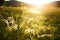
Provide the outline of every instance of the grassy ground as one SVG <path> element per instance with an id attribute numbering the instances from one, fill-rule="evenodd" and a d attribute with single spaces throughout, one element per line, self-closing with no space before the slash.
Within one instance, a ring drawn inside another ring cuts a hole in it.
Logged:
<path id="1" fill-rule="evenodd" d="M 53 7 L 55 8 L 47 8 L 46 10 L 46 8 L 42 10 L 42 13 L 45 15 L 42 15 L 38 14 L 40 15 L 35 15 L 30 12 L 29 12 L 25 9 L 22 8 L 24 7 L 11 7 L 1 6 L 0 9 L 0 40 L 60 40 L 60 31 L 59 33 L 60 29 L 60 9 L 58 8 Z"/>

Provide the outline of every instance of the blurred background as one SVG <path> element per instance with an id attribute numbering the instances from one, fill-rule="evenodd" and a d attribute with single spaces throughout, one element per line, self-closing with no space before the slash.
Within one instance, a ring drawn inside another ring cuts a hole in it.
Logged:
<path id="1" fill-rule="evenodd" d="M 60 0 L 54 1 L 53 1 L 46 3 L 47 0 L 43 0 L 43 2 L 39 1 L 39 4 L 38 1 L 39 0 L 35 1 L 37 0 L 33 1 L 31 0 L 30 2 L 26 0 L 27 1 L 21 0 L 16 1 L 18 0 L 0 0 L 0 40 L 60 40 Z"/>

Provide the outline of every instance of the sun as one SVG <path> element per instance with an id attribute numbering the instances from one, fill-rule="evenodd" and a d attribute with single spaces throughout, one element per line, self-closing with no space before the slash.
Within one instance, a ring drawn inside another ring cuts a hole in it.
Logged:
<path id="1" fill-rule="evenodd" d="M 59 0 L 16 0 L 19 1 L 24 2 L 29 4 L 36 5 L 43 5 L 50 2 L 57 1 Z"/>
<path id="2" fill-rule="evenodd" d="M 28 4 L 35 5 L 27 10 L 33 14 L 41 14 L 41 11 L 40 11 L 43 6 L 44 5 L 51 2 L 56 1 L 58 0 L 18 0 L 16 1 L 20 1 Z"/>

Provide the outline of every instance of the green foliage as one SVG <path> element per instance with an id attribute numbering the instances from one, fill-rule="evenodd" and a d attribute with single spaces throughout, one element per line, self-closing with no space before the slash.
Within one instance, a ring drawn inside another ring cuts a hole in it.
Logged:
<path id="1" fill-rule="evenodd" d="M 1 7 L 0 12 L 0 40 L 19 40 L 20 38 L 18 37 L 22 36 L 23 33 L 21 32 L 20 27 L 21 26 L 19 26 L 22 21 L 22 15 L 21 17 L 22 13 L 22 10 L 19 6 L 19 9 L 16 9 L 12 7 Z"/>
<path id="2" fill-rule="evenodd" d="M 57 7 L 57 9 L 50 10 L 49 8 L 49 12 L 45 11 L 47 12 L 42 13 L 43 15 L 40 14 L 38 15 L 33 14 L 26 9 L 21 9 L 21 7 L 1 7 L 0 12 L 0 40 L 59 40 L 60 36 L 60 31 L 59 33 L 60 29 L 60 18 L 59 14 L 60 16 L 60 12 Z"/>

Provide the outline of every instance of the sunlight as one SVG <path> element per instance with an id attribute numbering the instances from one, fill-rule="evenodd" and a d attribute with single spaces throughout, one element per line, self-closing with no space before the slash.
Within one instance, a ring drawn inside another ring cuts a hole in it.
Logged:
<path id="1" fill-rule="evenodd" d="M 56 0 L 16 0 L 19 1 L 24 2 L 29 4 L 36 5 L 43 5 L 47 3 L 53 2 L 54 1 L 58 1 Z"/>
<path id="2" fill-rule="evenodd" d="M 29 28 L 25 30 L 24 33 L 27 34 L 31 34 L 35 35 L 35 33 L 34 29 L 31 29 Z"/>
<path id="3" fill-rule="evenodd" d="M 35 5 L 33 7 L 29 8 L 28 7 L 28 11 L 32 13 L 33 14 L 41 14 L 41 10 L 40 12 L 41 8 L 43 8 L 45 4 L 55 1 L 58 1 L 56 0 L 44 0 L 46 1 L 42 0 L 17 0 L 28 4 Z"/>
<path id="4" fill-rule="evenodd" d="M 31 7 L 29 10 L 29 12 L 33 13 L 34 14 L 39 14 L 39 9 L 35 7 L 36 8 Z"/>

